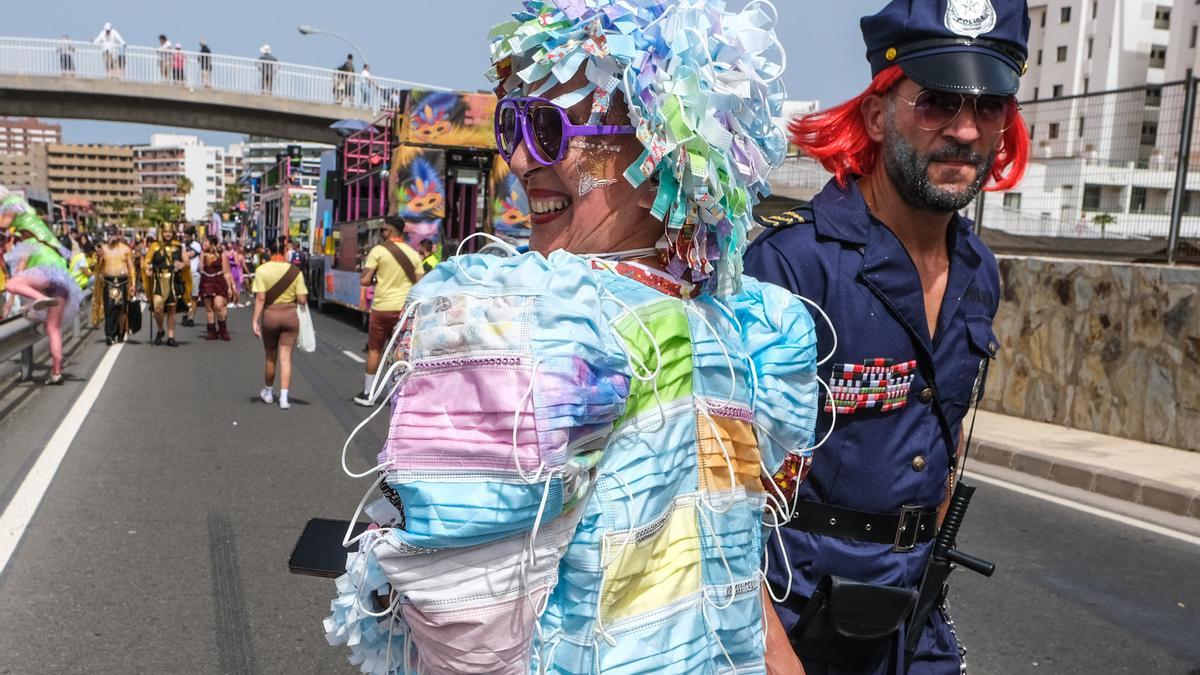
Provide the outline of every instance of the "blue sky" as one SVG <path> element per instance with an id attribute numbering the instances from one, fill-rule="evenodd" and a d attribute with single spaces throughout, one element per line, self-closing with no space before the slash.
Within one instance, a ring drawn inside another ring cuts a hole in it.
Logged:
<path id="1" fill-rule="evenodd" d="M 204 36 L 214 52 L 255 57 L 261 44 L 267 42 L 280 60 L 336 68 L 349 50 L 345 44 L 331 36 L 300 36 L 295 27 L 303 23 L 349 36 L 362 48 L 376 76 L 406 79 L 465 89 L 486 88 L 483 72 L 487 65 L 487 31 L 517 5 L 516 0 L 387 0 L 383 2 L 298 0 L 290 2 L 232 0 L 176 1 L 121 0 L 101 3 L 93 0 L 45 0 L 6 2 L 3 34 L 10 36 L 58 38 L 67 33 L 74 39 L 92 40 L 106 21 L 111 21 L 130 44 L 156 45 L 159 32 L 193 51 Z M 781 16 L 778 31 L 788 51 L 789 68 L 784 77 L 790 99 L 818 99 L 826 106 L 853 96 L 865 86 L 869 77 L 857 19 L 882 7 L 885 0 L 774 0 Z M 62 120 L 66 142 L 141 143 L 157 128 L 139 125 Z M 218 145 L 236 141 L 236 135 L 190 131 Z M 729 0 L 729 7 L 742 7 L 746 0 Z"/>

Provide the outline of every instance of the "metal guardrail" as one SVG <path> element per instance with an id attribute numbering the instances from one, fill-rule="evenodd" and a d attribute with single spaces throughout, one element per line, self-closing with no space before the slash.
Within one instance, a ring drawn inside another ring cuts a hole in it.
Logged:
<path id="1" fill-rule="evenodd" d="M 171 49 L 161 50 L 152 47 L 126 46 L 110 51 L 90 42 L 9 37 L 0 37 L 0 74 L 61 78 L 106 79 L 135 83 L 239 93 L 264 95 L 289 100 L 323 104 L 338 104 L 353 108 L 375 111 L 398 104 L 401 90 L 412 89 L 450 91 L 444 87 L 402 80 L 376 77 L 284 62 Z M 182 55 L 182 67 L 178 67 L 176 55 Z"/>
<path id="2" fill-rule="evenodd" d="M 39 323 L 19 315 L 0 321 L 0 360 L 6 362 L 14 356 L 20 355 L 21 380 L 31 379 L 34 362 L 34 347 L 46 336 L 38 332 Z M 90 307 L 92 302 L 92 290 L 87 290 L 81 300 L 80 310 L 74 314 L 72 336 L 78 340 L 82 330 L 82 319 L 84 311 Z"/>

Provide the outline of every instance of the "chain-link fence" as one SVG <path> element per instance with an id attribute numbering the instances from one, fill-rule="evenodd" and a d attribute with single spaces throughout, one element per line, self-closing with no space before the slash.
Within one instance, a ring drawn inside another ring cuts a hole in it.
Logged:
<path id="1" fill-rule="evenodd" d="M 985 240 L 997 252 L 1038 253 L 1143 261 L 1200 263 L 1200 139 L 1196 139 L 1196 83 L 1195 79 L 1155 85 L 1022 102 L 1022 113 L 1031 136 L 1030 158 L 1024 179 L 1017 188 L 1005 193 L 986 193 L 965 214 L 978 220 Z M 795 194 L 818 189 L 829 177 L 812 159 L 792 157 L 773 178 L 784 194 Z"/>

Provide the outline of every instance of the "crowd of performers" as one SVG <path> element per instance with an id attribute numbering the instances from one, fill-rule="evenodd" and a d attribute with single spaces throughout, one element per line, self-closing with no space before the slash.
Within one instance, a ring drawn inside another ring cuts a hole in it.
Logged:
<path id="1" fill-rule="evenodd" d="M 91 318 L 93 325 L 103 325 L 107 345 L 120 343 L 141 330 L 143 310 L 150 316 L 149 341 L 156 345 L 178 346 L 176 326 L 193 327 L 198 310 L 202 308 L 207 321 L 206 340 L 232 340 L 228 325 L 228 308 L 248 307 L 256 268 L 270 258 L 265 246 L 244 246 L 212 236 L 198 239 L 194 228 L 168 226 L 131 239 L 120 228 L 108 227 L 96 241 L 86 234 L 70 233 L 59 238 L 22 196 L 9 193 L 0 185 L 0 244 L 3 250 L 3 263 L 0 267 L 0 292 L 5 292 L 3 318 L 20 311 L 33 320 L 43 322 L 49 339 L 52 363 L 48 384 L 62 383 L 62 325 L 79 311 L 83 291 L 92 290 Z"/>

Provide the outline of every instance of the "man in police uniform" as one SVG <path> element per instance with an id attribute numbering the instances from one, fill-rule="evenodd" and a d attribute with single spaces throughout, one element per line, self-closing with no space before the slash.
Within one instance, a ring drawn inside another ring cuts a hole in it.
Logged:
<path id="1" fill-rule="evenodd" d="M 985 366 L 999 348 L 991 328 L 1000 293 L 995 257 L 973 233 L 971 223 L 959 215 L 989 179 L 1006 188 L 1020 179 L 1028 138 L 1014 98 L 1025 66 L 1029 20 L 1025 0 L 896 0 L 861 22 L 874 81 L 864 94 L 840 108 L 841 116 L 819 113 L 792 125 L 796 143 L 837 175 L 809 204 L 773 222 L 746 252 L 746 273 L 811 299 L 827 312 L 837 337 L 818 319 L 818 353 L 831 356 L 818 373 L 831 386 L 832 397 L 822 396 L 817 438 L 833 423 L 832 435 L 816 454 L 793 516 L 773 543 L 769 582 L 781 594 L 791 579 L 790 596 L 775 608 L 782 626 L 809 675 L 832 673 L 958 673 L 966 665 L 944 603 L 919 624 L 922 632 L 913 654 L 904 647 L 912 594 L 919 587 L 962 448 L 964 421 Z M 840 618 L 852 625 L 865 618 L 884 639 L 848 641 L 820 621 L 839 611 L 833 603 L 816 613 L 818 602 L 831 593 L 828 576 L 872 585 L 861 596 L 846 592 Z M 791 574 L 776 562 L 780 544 L 787 552 Z"/>

